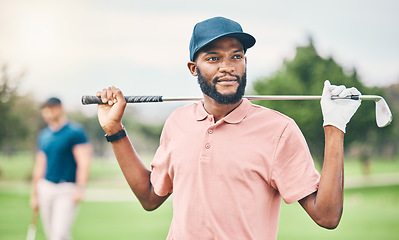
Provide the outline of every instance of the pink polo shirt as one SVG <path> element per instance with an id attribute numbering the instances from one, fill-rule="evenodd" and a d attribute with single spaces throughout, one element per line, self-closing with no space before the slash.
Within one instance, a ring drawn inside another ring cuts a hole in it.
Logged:
<path id="1" fill-rule="evenodd" d="M 317 190 L 320 176 L 315 167 L 306 142 L 301 132 L 293 120 L 286 116 L 270 109 L 255 105 L 245 98 L 241 105 L 224 118 L 215 123 L 213 117 L 206 112 L 201 101 L 175 110 L 167 120 L 162 133 L 160 144 L 152 163 L 151 181 L 157 194 L 161 196 L 173 192 L 173 217 L 167 239 L 182 240 L 231 239 L 276 239 L 281 198 L 287 203 L 295 202 Z"/>

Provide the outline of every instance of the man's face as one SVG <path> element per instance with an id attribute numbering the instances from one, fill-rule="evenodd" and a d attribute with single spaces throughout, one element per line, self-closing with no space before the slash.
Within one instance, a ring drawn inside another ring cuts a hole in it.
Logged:
<path id="1" fill-rule="evenodd" d="M 217 103 L 222 104 L 234 104 L 240 101 L 245 92 L 246 82 L 246 73 L 245 71 L 243 76 L 234 75 L 235 79 L 236 78 L 239 85 L 235 93 L 223 94 L 219 92 L 216 88 L 217 83 L 218 84 L 219 79 L 220 78 L 216 77 L 211 81 L 210 81 L 204 78 L 199 69 L 197 69 L 198 73 L 198 82 L 203 93 L 215 100 Z"/>
<path id="2" fill-rule="evenodd" d="M 45 107 L 41 110 L 42 116 L 45 122 L 50 125 L 59 121 L 59 120 L 63 115 L 63 109 L 61 105 L 58 105 L 54 106 L 49 106 Z"/>
<path id="3" fill-rule="evenodd" d="M 244 50 L 242 45 L 236 38 L 221 38 L 211 43 L 199 52 L 196 59 L 195 66 L 192 70 L 192 74 L 198 76 L 198 82 L 203 93 L 221 104 L 233 104 L 240 101 L 245 91 L 246 81 L 246 59 L 244 55 Z"/>

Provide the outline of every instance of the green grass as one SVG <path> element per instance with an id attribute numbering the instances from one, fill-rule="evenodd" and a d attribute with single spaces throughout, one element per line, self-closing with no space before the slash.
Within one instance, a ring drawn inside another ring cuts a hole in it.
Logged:
<path id="1" fill-rule="evenodd" d="M 384 187 L 355 189 L 345 190 L 344 213 L 340 224 L 336 230 L 327 230 L 319 227 L 310 219 L 302 208 L 296 203 L 287 205 L 283 202 L 280 216 L 278 238 L 279 240 L 292 239 L 327 239 L 382 239 L 387 240 L 399 238 L 398 222 L 399 218 L 399 186 Z M 137 201 L 129 202 L 82 202 L 79 213 L 73 229 L 73 235 L 75 239 L 94 239 L 98 240 L 107 239 L 118 240 L 131 239 L 146 240 L 165 239 L 168 231 L 172 215 L 172 202 L 168 201 L 158 209 L 152 212 L 145 212 Z M 0 239 L 24 239 L 31 214 L 28 202 L 28 194 L 20 189 L 0 187 Z M 39 224 L 37 239 L 43 239 L 43 232 Z"/>
<path id="2" fill-rule="evenodd" d="M 30 181 L 34 164 L 34 154 L 28 152 L 24 152 L 19 154 L 11 156 L 0 155 L 0 180 L 7 181 Z M 102 158 L 97 157 L 92 160 L 90 170 L 90 180 L 92 183 L 99 182 L 103 182 L 108 180 L 122 177 L 122 173 L 116 160 L 114 157 Z M 144 155 L 143 159 L 148 168 L 150 165 L 150 159 L 152 158 L 151 154 L 150 156 Z"/>
<path id="3" fill-rule="evenodd" d="M 297 203 L 287 205 L 283 203 L 280 216 L 278 240 L 295 239 L 299 240 L 304 239 L 321 239 L 325 240 L 334 239 L 347 240 L 360 239 L 364 240 L 369 239 L 382 239 L 387 240 L 399 239 L 399 230 L 398 226 L 399 216 L 399 186 L 384 187 L 353 189 L 345 190 L 344 209 L 343 215 L 339 226 L 334 230 L 328 230 L 317 226 Z"/>
<path id="4" fill-rule="evenodd" d="M 146 212 L 136 200 L 131 202 L 122 202 L 118 203 L 112 202 L 107 203 L 91 202 L 86 202 L 82 204 L 80 213 L 74 227 L 73 234 L 76 239 L 111 239 L 115 240 L 122 239 L 132 239 L 153 240 L 166 239 L 172 216 L 172 202 L 168 201 L 158 209 L 152 212 Z"/>
<path id="5" fill-rule="evenodd" d="M 167 235 L 172 216 L 172 202 L 168 201 L 156 211 L 150 212 L 143 210 L 138 202 L 133 200 L 130 202 L 83 202 L 80 206 L 79 213 L 74 225 L 72 234 L 75 239 L 94 239 L 98 240 L 105 239 L 119 240 L 126 239 L 135 239 L 152 240 L 165 239 Z M 0 239 L 8 240 L 19 239 L 24 239 L 26 234 L 31 217 L 31 213 L 28 194 L 10 189 L 0 188 Z M 37 240 L 44 239 L 44 234 L 40 220 L 37 230 Z"/>
<path id="6" fill-rule="evenodd" d="M 0 155 L 0 180 L 29 180 L 31 177 L 32 171 L 34 164 L 34 155 L 28 152 L 24 152 L 13 156 Z"/>
<path id="7" fill-rule="evenodd" d="M 30 180 L 34 162 L 34 157 L 32 153 L 26 152 L 12 156 L 8 156 L 0 155 L 0 180 Z M 105 182 L 117 178 L 123 178 L 121 171 L 116 161 L 113 157 L 108 158 L 94 158 L 91 165 L 90 176 L 91 183 Z M 371 174 L 388 173 L 394 173 L 399 172 L 399 156 L 393 159 L 373 159 L 371 162 Z M 357 159 L 347 158 L 345 160 L 345 176 L 363 175 L 361 163 Z M 152 155 L 145 155 L 143 158 L 148 168 L 149 166 Z"/>
<path id="8" fill-rule="evenodd" d="M 382 239 L 399 239 L 399 186 L 380 187 L 351 189 L 345 189 L 344 213 L 340 224 L 336 230 L 327 230 L 317 226 L 297 203 L 287 205 L 283 202 L 280 216 L 278 238 L 279 240 L 292 239 Z M 117 240 L 132 239 L 144 240 L 159 239 L 165 239 L 168 231 L 172 216 L 172 201 L 167 201 L 158 209 L 152 212 L 145 212 L 132 195 L 132 201 L 126 202 L 83 202 L 80 206 L 80 210 L 73 229 L 74 239 L 94 239 L 98 240 L 107 239 Z M 22 154 L 11 158 L 0 156 L 0 238 L 5 240 L 24 239 L 31 216 L 31 211 L 29 205 L 30 176 L 33 165 L 33 157 L 28 154 Z M 116 161 L 112 159 L 94 159 L 91 169 L 91 177 L 88 188 L 105 188 L 109 189 L 127 187 Z M 389 160 L 379 159 L 372 162 L 372 174 L 399 172 L 399 160 Z M 354 176 L 363 174 L 360 162 L 349 158 L 345 163 L 345 176 Z M 43 231 L 39 222 L 37 240 L 44 239 Z"/>
<path id="9" fill-rule="evenodd" d="M 28 224 L 30 219 L 30 208 L 28 204 L 28 199 L 27 194 L 20 194 L 1 189 L 0 190 L 0 239 L 10 240 L 17 239 L 24 239 L 26 236 L 26 232 L 28 228 Z"/>
<path id="10" fill-rule="evenodd" d="M 399 157 L 397 157 L 392 159 L 376 158 L 372 159 L 370 163 L 370 174 L 394 173 L 399 173 Z M 356 176 L 363 175 L 363 169 L 360 161 L 356 159 L 350 158 L 345 158 L 344 168 L 345 174 L 345 176 Z"/>

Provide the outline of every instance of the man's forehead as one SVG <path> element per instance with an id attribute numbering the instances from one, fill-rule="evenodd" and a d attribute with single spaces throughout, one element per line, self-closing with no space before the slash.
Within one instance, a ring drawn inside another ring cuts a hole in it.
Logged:
<path id="1" fill-rule="evenodd" d="M 228 37 L 223 37 L 211 42 L 211 43 L 208 44 L 201 49 L 201 52 L 210 52 L 210 51 L 219 49 L 222 50 L 240 51 L 244 51 L 244 48 L 240 41 L 234 38 Z"/>
<path id="2" fill-rule="evenodd" d="M 41 109 L 44 111 L 48 111 L 57 110 L 62 108 L 62 105 L 55 105 L 51 106 L 45 106 Z"/>

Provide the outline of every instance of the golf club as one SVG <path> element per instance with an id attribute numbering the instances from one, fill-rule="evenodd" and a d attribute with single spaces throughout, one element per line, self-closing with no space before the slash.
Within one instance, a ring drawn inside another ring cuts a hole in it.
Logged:
<path id="1" fill-rule="evenodd" d="M 333 96 L 332 99 L 335 100 L 340 99 L 367 100 L 371 100 L 375 101 L 376 105 L 376 120 L 377 126 L 381 128 L 386 126 L 390 124 L 392 120 L 392 114 L 388 105 L 383 97 L 376 95 L 354 95 L 343 98 Z M 178 101 L 198 101 L 204 99 L 201 97 L 174 97 L 152 96 L 125 96 L 126 103 L 142 103 L 155 102 Z M 320 100 L 322 96 L 314 95 L 257 95 L 259 96 L 253 95 L 255 96 L 243 96 L 249 100 Z M 100 97 L 94 96 L 82 96 L 81 100 L 83 105 L 94 104 L 103 104 Z"/>
<path id="2" fill-rule="evenodd" d="M 27 237 L 26 235 L 26 240 L 34 240 L 36 236 L 36 228 L 38 215 L 38 211 L 33 211 L 32 216 L 32 218 L 28 228 Z"/>

